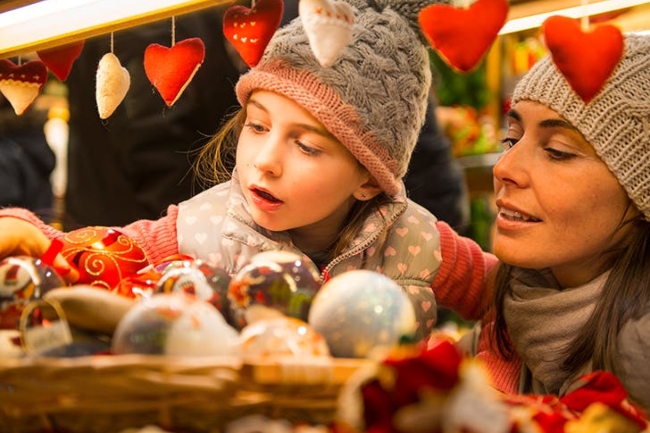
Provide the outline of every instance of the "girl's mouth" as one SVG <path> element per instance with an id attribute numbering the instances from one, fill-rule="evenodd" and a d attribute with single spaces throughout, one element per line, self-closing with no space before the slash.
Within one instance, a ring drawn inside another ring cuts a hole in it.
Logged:
<path id="1" fill-rule="evenodd" d="M 253 191 L 252 192 L 258 196 L 270 202 L 275 203 L 281 203 L 281 200 L 278 199 L 266 191 L 255 188 L 251 190 Z"/>

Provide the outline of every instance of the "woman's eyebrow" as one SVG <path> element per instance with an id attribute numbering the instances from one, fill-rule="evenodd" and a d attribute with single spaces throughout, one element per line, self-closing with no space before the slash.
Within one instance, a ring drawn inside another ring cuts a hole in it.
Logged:
<path id="1" fill-rule="evenodd" d="M 520 122 L 521 122 L 521 116 L 515 109 L 511 109 L 506 113 L 507 117 L 510 117 Z"/>
<path id="2" fill-rule="evenodd" d="M 572 124 L 565 120 L 557 118 L 553 118 L 549 119 L 545 119 L 538 123 L 540 127 L 549 128 L 558 127 L 568 129 L 575 132 L 579 133 L 578 129 L 573 126 Z M 522 118 L 519 112 L 514 109 L 510 109 L 507 114 L 507 116 L 512 118 L 521 123 Z"/>
<path id="3" fill-rule="evenodd" d="M 540 122 L 539 125 L 542 127 L 549 128 L 558 127 L 570 130 L 574 132 L 579 133 L 579 131 L 570 123 L 562 119 L 547 119 Z"/>

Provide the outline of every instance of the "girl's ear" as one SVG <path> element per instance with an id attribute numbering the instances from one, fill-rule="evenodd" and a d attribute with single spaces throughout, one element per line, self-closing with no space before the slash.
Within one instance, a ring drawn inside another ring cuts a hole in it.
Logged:
<path id="1" fill-rule="evenodd" d="M 379 195 L 382 191 L 375 179 L 371 176 L 366 183 L 362 184 L 353 194 L 356 199 L 360 201 L 367 201 Z"/>

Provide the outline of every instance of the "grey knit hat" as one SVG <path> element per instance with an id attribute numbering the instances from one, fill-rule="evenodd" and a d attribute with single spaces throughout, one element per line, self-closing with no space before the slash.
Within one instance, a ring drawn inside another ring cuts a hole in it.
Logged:
<path id="1" fill-rule="evenodd" d="M 513 104 L 521 100 L 531 100 L 540 102 L 556 111 L 580 131 L 587 141 L 592 145 L 625 190 L 632 201 L 644 215 L 646 220 L 650 221 L 650 36 L 643 36 L 636 34 L 626 34 L 625 39 L 625 51 L 622 59 L 612 75 L 600 91 L 587 105 L 572 89 L 548 56 L 539 62 L 518 83 L 513 93 L 512 100 Z"/>
<path id="2" fill-rule="evenodd" d="M 411 155 L 424 122 L 428 94 L 431 83 L 431 75 L 425 37 L 421 32 L 417 19 L 419 11 L 426 6 L 441 1 L 393 0 L 347 0 L 354 7 L 355 19 L 351 40 L 334 63 L 327 67 L 322 66 L 314 55 L 299 17 L 277 31 L 266 48 L 263 58 L 253 69 L 241 77 L 236 87 L 239 102 L 243 107 L 254 89 L 266 89 L 282 94 L 297 102 L 318 120 L 368 169 L 386 193 L 394 196 L 401 188 L 401 179 L 405 175 Z"/>

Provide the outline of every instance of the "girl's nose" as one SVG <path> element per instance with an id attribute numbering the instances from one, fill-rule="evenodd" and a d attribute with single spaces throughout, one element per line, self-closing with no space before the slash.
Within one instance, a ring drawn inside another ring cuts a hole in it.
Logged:
<path id="1" fill-rule="evenodd" d="M 281 168 L 282 166 L 282 144 L 277 138 L 270 134 L 262 147 L 260 148 L 253 161 L 253 166 L 260 171 L 272 176 L 279 176 L 282 172 Z"/>

